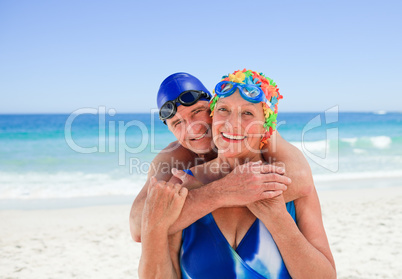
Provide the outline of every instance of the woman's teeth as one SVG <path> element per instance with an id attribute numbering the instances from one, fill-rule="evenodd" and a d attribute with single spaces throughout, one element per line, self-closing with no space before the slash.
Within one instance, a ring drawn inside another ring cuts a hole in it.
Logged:
<path id="1" fill-rule="evenodd" d="M 245 136 L 236 135 L 232 135 L 224 133 L 221 134 L 226 138 L 234 140 L 242 140 L 246 138 Z"/>

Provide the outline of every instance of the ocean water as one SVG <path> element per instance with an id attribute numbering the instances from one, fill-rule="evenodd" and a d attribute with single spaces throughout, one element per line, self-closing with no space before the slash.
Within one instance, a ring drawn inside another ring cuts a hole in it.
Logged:
<path id="1" fill-rule="evenodd" d="M 48 114 L 44 115 L 0 115 L 0 199 L 43 199 L 104 196 L 133 195 L 139 192 L 146 179 L 146 174 L 149 164 L 158 152 L 175 139 L 164 124 L 154 115 L 146 114 L 87 114 L 77 115 Z M 278 129 L 282 136 L 303 151 L 311 166 L 317 186 L 324 185 L 326 181 L 332 182 L 331 187 L 342 186 L 342 181 L 365 179 L 392 179 L 402 182 L 402 114 L 382 112 L 378 113 L 316 113 L 281 113 L 278 117 Z M 378 183 L 358 183 L 356 187 L 377 187 Z"/>

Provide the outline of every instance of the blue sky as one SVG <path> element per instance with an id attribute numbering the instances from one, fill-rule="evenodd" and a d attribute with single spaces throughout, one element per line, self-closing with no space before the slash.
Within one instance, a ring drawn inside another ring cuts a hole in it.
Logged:
<path id="1" fill-rule="evenodd" d="M 156 94 L 162 79 L 175 72 L 184 71 L 195 75 L 211 90 L 221 76 L 238 69 L 247 68 L 265 73 L 276 81 L 284 98 L 279 105 L 281 111 L 322 111 L 336 105 L 343 111 L 375 111 L 380 110 L 401 111 L 402 97 L 401 77 L 402 73 L 402 5 L 400 1 L 186 1 L 40 1 L 11 1 L 1 0 L 0 5 L 0 113 L 69 113 L 80 108 L 104 106 L 120 112 L 146 112 L 156 107 Z"/>

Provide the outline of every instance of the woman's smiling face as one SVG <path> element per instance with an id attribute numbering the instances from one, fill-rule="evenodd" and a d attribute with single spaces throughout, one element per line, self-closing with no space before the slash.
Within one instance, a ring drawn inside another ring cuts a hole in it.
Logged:
<path id="1" fill-rule="evenodd" d="M 213 117 L 212 127 L 214 142 L 219 151 L 219 153 L 224 155 L 226 158 L 241 157 L 250 157 L 260 153 L 259 145 L 262 137 L 266 131 L 264 127 L 263 127 L 265 120 L 262 103 L 252 103 L 247 101 L 242 98 L 237 89 L 237 91 L 230 96 L 229 97 L 221 98 L 217 101 Z"/>

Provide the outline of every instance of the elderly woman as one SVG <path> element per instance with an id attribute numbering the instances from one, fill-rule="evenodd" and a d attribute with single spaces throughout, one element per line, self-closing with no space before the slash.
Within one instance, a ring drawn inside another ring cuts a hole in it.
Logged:
<path id="1" fill-rule="evenodd" d="M 335 266 L 322 222 L 320 206 L 316 192 L 290 203 L 285 203 L 282 195 L 252 203 L 245 207 L 220 208 L 200 219 L 181 232 L 168 239 L 168 230 L 178 217 L 188 191 L 172 180 L 168 183 L 155 183 L 150 187 L 142 219 L 143 251 L 139 269 L 140 277 L 149 278 L 336 278 Z M 242 70 L 224 77 L 215 88 L 216 95 L 211 102 L 211 110 L 213 117 L 212 130 L 215 144 L 219 151 L 216 159 L 187 171 L 204 184 L 222 178 L 237 166 L 251 161 L 258 165 L 263 160 L 260 149 L 268 140 L 275 128 L 278 100 L 282 98 L 274 82 L 262 74 L 248 70 Z"/>

